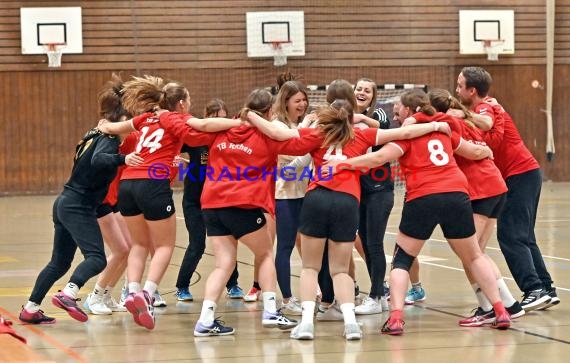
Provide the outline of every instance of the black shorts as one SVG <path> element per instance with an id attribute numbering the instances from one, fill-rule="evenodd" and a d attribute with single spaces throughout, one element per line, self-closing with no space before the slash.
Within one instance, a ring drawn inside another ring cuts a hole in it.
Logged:
<path id="1" fill-rule="evenodd" d="M 497 219 L 503 208 L 506 201 L 506 191 L 505 193 L 495 196 L 481 199 L 473 200 L 471 202 L 473 213 L 478 214 L 485 216 L 489 218 Z"/>
<path id="2" fill-rule="evenodd" d="M 355 239 L 359 222 L 359 204 L 357 199 L 350 194 L 334 191 L 320 186 L 306 194 L 300 214 L 299 232 L 310 237 L 322 238 L 326 238 L 336 242 L 353 242 Z"/>
<path id="3" fill-rule="evenodd" d="M 170 180 L 128 179 L 120 181 L 119 188 L 119 209 L 122 215 L 126 217 L 143 214 L 145 219 L 153 221 L 167 219 L 175 213 L 173 197 L 173 193 L 170 187 Z"/>
<path id="4" fill-rule="evenodd" d="M 235 207 L 228 207 L 226 208 L 203 209 L 203 215 L 208 236 L 223 236 L 232 235 L 235 239 L 239 239 L 245 235 L 256 231 L 263 227 L 266 223 L 266 219 L 262 208 L 247 209 Z"/>
<path id="5" fill-rule="evenodd" d="M 475 229 L 472 210 L 471 203 L 467 194 L 460 192 L 451 192 L 449 193 L 441 193 L 424 196 L 405 203 L 403 207 L 401 220 L 399 230 L 410 237 L 422 240 L 427 240 L 432 234 L 436 226 L 439 224 L 445 237 L 449 239 L 460 239 L 469 237 L 475 234 Z"/>
<path id="6" fill-rule="evenodd" d="M 112 205 L 105 203 L 102 204 L 98 206 L 96 210 L 96 215 L 98 219 L 103 217 L 109 214 L 119 212 L 118 205 Z"/>

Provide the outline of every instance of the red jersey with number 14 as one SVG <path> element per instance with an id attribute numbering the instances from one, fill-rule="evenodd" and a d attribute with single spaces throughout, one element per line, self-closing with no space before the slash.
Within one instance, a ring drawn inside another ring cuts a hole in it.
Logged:
<path id="1" fill-rule="evenodd" d="M 396 141 L 388 144 L 399 148 L 403 155 L 398 159 L 406 178 L 406 202 L 420 197 L 433 194 L 452 192 L 461 192 L 468 193 L 468 184 L 466 178 L 457 165 L 453 155 L 454 150 L 458 148 L 461 142 L 461 127 L 455 119 L 448 115 L 442 113 L 438 113 L 433 116 L 426 116 L 426 120 L 448 122 L 452 130 L 451 138 L 443 133 L 435 132 L 410 140 Z M 419 114 L 413 115 L 418 120 Z"/>
<path id="2" fill-rule="evenodd" d="M 362 129 L 354 129 L 355 134 L 355 138 L 342 147 L 335 145 L 331 145 L 326 148 L 320 148 L 316 149 L 311 152 L 315 165 L 316 173 L 314 181 L 311 181 L 307 190 L 312 190 L 320 186 L 334 191 L 346 193 L 352 195 L 359 201 L 361 192 L 360 183 L 360 174 L 352 170 L 343 170 L 331 177 L 320 179 L 321 171 L 325 162 L 331 160 L 345 160 L 349 158 L 356 157 L 364 154 L 368 148 L 377 144 L 379 129 L 374 128 Z"/>
<path id="3" fill-rule="evenodd" d="M 134 167 L 127 167 L 123 173 L 121 180 L 130 179 L 139 179 L 174 180 L 178 172 L 178 165 L 175 165 L 175 158 L 180 152 L 183 142 L 181 138 L 177 136 L 172 132 L 166 131 L 161 122 L 169 121 L 169 126 L 176 125 L 176 127 L 187 129 L 185 121 L 190 115 L 184 115 L 174 112 L 165 112 L 158 115 L 151 113 L 146 113 L 138 116 L 132 119 L 132 125 L 138 132 L 138 142 L 135 149 L 145 161 L 141 165 Z"/>

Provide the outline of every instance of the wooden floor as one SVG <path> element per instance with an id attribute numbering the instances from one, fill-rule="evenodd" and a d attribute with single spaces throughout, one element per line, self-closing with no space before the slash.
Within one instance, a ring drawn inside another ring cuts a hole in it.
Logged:
<path id="1" fill-rule="evenodd" d="M 51 305 L 48 297 L 42 306 L 46 313 L 59 319 L 57 324 L 44 326 L 23 325 L 16 319 L 21 306 L 26 302 L 37 275 L 51 255 L 53 232 L 50 210 L 55 196 L 0 198 L 0 313 L 14 321 L 15 329 L 28 339 L 28 344 L 41 356 L 56 362 L 186 362 L 198 361 L 217 362 L 342 362 L 347 363 L 360 362 L 479 362 L 568 362 L 570 350 L 570 183 L 548 183 L 544 185 L 536 229 L 537 237 L 547 265 L 553 277 L 562 303 L 548 311 L 531 313 L 515 322 L 509 331 L 495 331 L 489 328 L 460 328 L 457 323 L 460 317 L 469 314 L 476 303 L 458 260 L 443 241 L 439 232 L 426 244 L 421 257 L 421 276 L 428 295 L 425 303 L 406 308 L 406 334 L 400 337 L 381 336 L 378 332 L 388 313 L 359 317 L 365 334 L 363 341 L 346 342 L 342 337 L 343 322 L 317 322 L 315 341 L 290 341 L 287 332 L 262 329 L 260 321 L 261 305 L 222 297 L 219 302 L 219 313 L 224 321 L 236 329 L 236 336 L 194 339 L 192 331 L 200 312 L 204 283 L 213 262 L 211 250 L 207 250 L 192 281 L 191 291 L 197 299 L 191 303 L 177 303 L 173 294 L 176 276 L 187 241 L 183 220 L 179 216 L 177 246 L 173 259 L 160 288 L 169 305 L 158 310 L 156 329 L 151 332 L 135 325 L 129 313 L 116 313 L 111 316 L 91 316 L 87 323 L 78 323 Z M 252 279 L 252 255 L 242 246 L 239 253 L 240 284 L 245 289 L 250 286 Z M 387 253 L 391 253 L 401 210 L 401 202 L 397 202 L 391 217 L 385 244 Z M 510 276 L 494 236 L 487 251 L 506 276 Z M 357 258 L 357 278 L 362 290 L 367 291 L 369 286 L 363 261 Z M 295 251 L 292 261 L 293 269 L 292 285 L 294 293 L 298 293 L 299 258 Z M 82 297 L 91 291 L 94 281 L 90 281 L 82 290 Z M 521 294 L 510 277 L 507 282 L 514 294 Z M 63 287 L 69 275 L 55 285 L 52 292 Z M 176 194 L 177 207 L 182 195 Z"/>

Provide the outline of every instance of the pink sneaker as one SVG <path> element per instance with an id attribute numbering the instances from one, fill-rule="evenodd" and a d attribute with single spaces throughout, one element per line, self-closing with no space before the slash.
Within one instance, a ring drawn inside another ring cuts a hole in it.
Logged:
<path id="1" fill-rule="evenodd" d="M 55 306 L 64 310 L 74 319 L 81 322 L 87 322 L 88 318 L 87 314 L 80 309 L 77 305 L 77 301 L 81 299 L 75 299 L 69 296 L 60 291 L 52 297 L 52 304 Z"/>
<path id="2" fill-rule="evenodd" d="M 53 324 L 56 322 L 56 318 L 46 316 L 42 310 L 38 310 L 37 312 L 33 313 L 28 311 L 23 307 L 19 315 L 19 320 L 25 323 L 32 324 Z"/>
<path id="3" fill-rule="evenodd" d="M 148 292 L 143 290 L 139 292 L 134 295 L 134 306 L 138 312 L 138 316 L 139 324 L 144 327 L 150 330 L 154 329 L 155 325 L 154 308 L 153 304 L 154 300 L 149 294 Z"/>
<path id="4" fill-rule="evenodd" d="M 137 325 L 141 325 L 139 318 L 139 313 L 135 306 L 134 301 L 134 299 L 135 293 L 129 293 L 125 299 L 124 302 L 124 306 L 127 310 L 128 312 L 132 314 L 134 320 Z"/>

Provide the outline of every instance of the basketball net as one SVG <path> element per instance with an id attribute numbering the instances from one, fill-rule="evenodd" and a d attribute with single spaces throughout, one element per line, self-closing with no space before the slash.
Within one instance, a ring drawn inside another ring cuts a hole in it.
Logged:
<path id="1" fill-rule="evenodd" d="M 287 64 L 287 56 L 284 52 L 281 46 L 283 42 L 272 42 L 273 53 L 274 61 L 274 66 L 283 66 Z"/>
<path id="2" fill-rule="evenodd" d="M 62 50 L 65 45 L 66 44 L 50 44 L 52 43 L 44 45 L 48 59 L 48 67 L 60 67 L 61 65 Z"/>
<path id="3" fill-rule="evenodd" d="M 504 42 L 504 40 L 485 40 L 483 41 L 483 45 L 484 49 L 487 54 L 487 59 L 490 61 L 498 61 L 499 53 Z"/>

